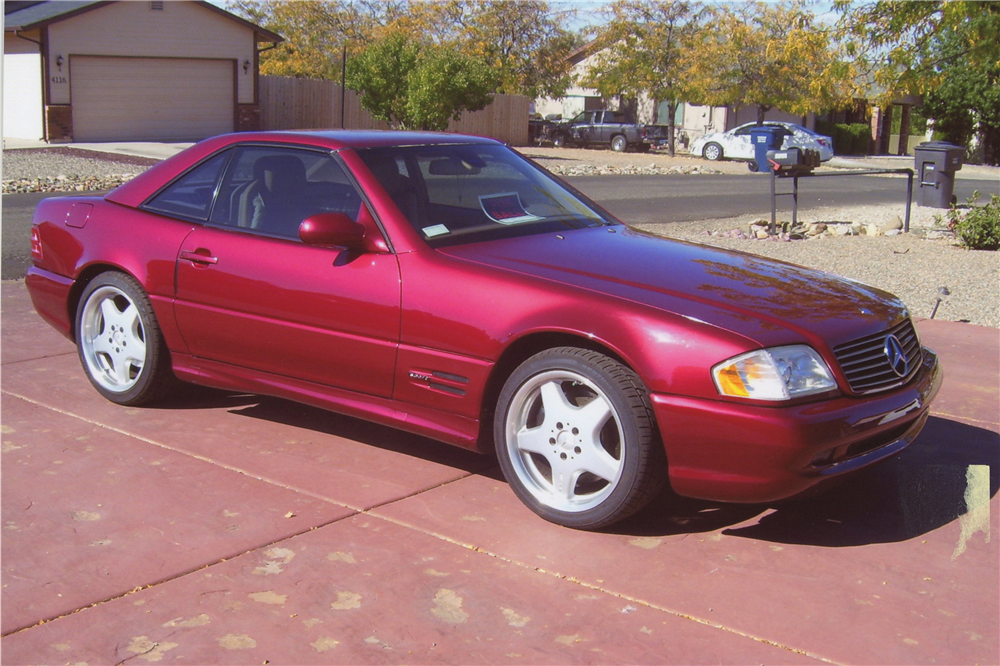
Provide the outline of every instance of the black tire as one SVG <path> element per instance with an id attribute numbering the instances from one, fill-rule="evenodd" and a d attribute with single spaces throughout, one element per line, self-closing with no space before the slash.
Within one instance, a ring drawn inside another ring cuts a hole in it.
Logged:
<path id="1" fill-rule="evenodd" d="M 756 160 L 750 160 L 747 164 L 749 171 L 756 174 L 759 170 L 759 166 Z"/>
<path id="2" fill-rule="evenodd" d="M 95 277 L 83 290 L 75 318 L 75 335 L 80 359 L 88 378 L 99 393 L 112 402 L 123 405 L 147 404 L 163 397 L 178 383 L 171 371 L 169 355 L 151 305 L 140 284 L 131 276 L 117 272 L 106 272 Z"/>
<path id="3" fill-rule="evenodd" d="M 641 143 L 643 144 L 638 144 L 637 149 L 638 153 L 649 153 L 651 149 L 651 144 Z"/>
<path id="4" fill-rule="evenodd" d="M 711 161 L 718 161 L 723 159 L 724 155 L 722 147 L 720 144 L 714 142 L 710 142 L 703 147 L 702 157 Z"/>
<path id="5" fill-rule="evenodd" d="M 617 152 L 626 152 L 629 146 L 628 141 L 624 135 L 617 135 L 612 137 L 610 143 L 611 149 Z"/>
<path id="6" fill-rule="evenodd" d="M 570 347 L 546 350 L 527 359 L 509 377 L 500 394 L 494 420 L 494 439 L 501 468 L 514 493 L 534 512 L 549 521 L 572 528 L 597 529 L 619 521 L 635 513 L 657 495 L 666 481 L 666 462 L 647 391 L 638 376 L 627 367 L 598 352 Z"/>
<path id="7" fill-rule="evenodd" d="M 562 148 L 566 146 L 567 140 L 566 135 L 560 132 L 556 132 L 558 133 L 553 134 L 552 139 L 553 146 L 558 148 Z"/>

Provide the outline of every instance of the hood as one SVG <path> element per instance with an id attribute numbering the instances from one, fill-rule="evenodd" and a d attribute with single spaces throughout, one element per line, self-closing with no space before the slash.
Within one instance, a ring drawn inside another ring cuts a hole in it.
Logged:
<path id="1" fill-rule="evenodd" d="M 443 254 L 625 299 L 737 333 L 764 346 L 805 341 L 832 346 L 885 330 L 906 316 L 903 304 L 891 294 L 838 276 L 748 254 L 662 238 L 621 226 L 576 230 L 458 246 L 437 250 Z"/>

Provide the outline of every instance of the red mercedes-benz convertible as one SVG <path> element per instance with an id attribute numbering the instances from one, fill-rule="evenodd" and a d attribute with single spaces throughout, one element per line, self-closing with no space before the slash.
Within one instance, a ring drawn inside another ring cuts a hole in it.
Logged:
<path id="1" fill-rule="evenodd" d="M 573 527 L 598 528 L 633 514 L 668 481 L 679 495 L 734 502 L 765 502 L 788 497 L 898 453 L 918 435 L 942 379 L 935 354 L 921 345 L 904 305 L 890 294 L 829 274 L 737 253 L 654 237 L 626 227 L 578 192 L 496 141 L 456 135 L 388 132 L 279 132 L 227 135 L 205 140 L 102 197 L 47 198 L 35 213 L 27 284 L 38 314 L 77 344 L 84 370 L 96 389 L 111 401 L 134 406 L 161 398 L 179 381 L 293 399 L 486 452 L 494 448 L 507 480 L 526 505 L 548 520 Z"/>

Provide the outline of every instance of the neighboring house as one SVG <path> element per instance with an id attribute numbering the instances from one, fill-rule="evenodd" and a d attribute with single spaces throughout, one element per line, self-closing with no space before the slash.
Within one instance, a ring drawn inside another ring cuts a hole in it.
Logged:
<path id="1" fill-rule="evenodd" d="M 81 1 L 9 2 L 4 3 L 3 137 L 55 141 L 191 141 L 226 132 L 259 129 L 260 117 L 258 85 L 259 43 L 280 43 L 283 38 L 207 2 L 178 0 L 153 2 L 85 2 Z"/>
<path id="2" fill-rule="evenodd" d="M 697 138 L 705 134 L 732 129 L 746 123 L 756 121 L 756 107 L 741 108 L 706 106 L 684 103 L 677 111 L 675 121 L 679 146 L 686 147 Z M 574 85 L 560 98 L 540 98 L 534 102 L 534 112 L 544 116 L 558 114 L 565 118 L 572 118 L 583 110 L 602 109 L 606 106 L 618 110 L 618 101 L 604 101 L 596 90 Z M 595 48 L 595 42 L 590 42 L 573 51 L 567 58 L 574 65 L 571 70 L 574 82 L 585 79 L 599 52 Z M 645 98 L 638 101 L 634 121 L 655 124 L 668 124 L 666 103 L 659 104 L 654 116 L 652 100 Z M 799 123 L 813 130 L 816 117 L 811 113 L 806 119 L 776 110 L 770 110 L 765 116 L 765 120 Z"/>

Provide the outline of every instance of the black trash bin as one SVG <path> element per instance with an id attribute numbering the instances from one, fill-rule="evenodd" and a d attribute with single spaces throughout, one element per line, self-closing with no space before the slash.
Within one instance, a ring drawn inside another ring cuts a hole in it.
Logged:
<path id="1" fill-rule="evenodd" d="M 781 149 L 784 138 L 787 133 L 784 127 L 776 125 L 758 125 L 750 129 L 751 142 L 754 148 L 754 160 L 747 164 L 751 172 L 769 172 L 767 156 L 768 151 Z"/>
<path id="2" fill-rule="evenodd" d="M 942 141 L 920 143 L 914 150 L 915 167 L 919 180 L 918 205 L 939 208 L 949 208 L 953 201 L 955 173 L 962 168 L 965 150 L 963 147 Z"/>

